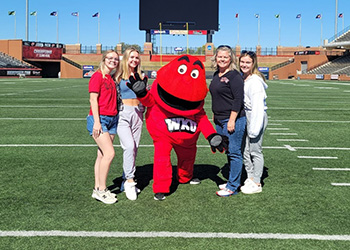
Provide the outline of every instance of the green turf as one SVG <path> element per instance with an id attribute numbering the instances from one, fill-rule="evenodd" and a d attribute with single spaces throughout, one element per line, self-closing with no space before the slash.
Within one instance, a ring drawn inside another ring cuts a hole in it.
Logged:
<path id="1" fill-rule="evenodd" d="M 204 137 L 199 137 L 195 173 L 203 182 L 199 185 L 172 185 L 173 193 L 163 202 L 153 201 L 152 178 L 153 147 L 140 146 L 137 162 L 137 180 L 142 191 L 136 201 L 127 200 L 124 193 L 118 193 L 121 174 L 122 152 L 116 137 L 116 154 L 108 178 L 108 185 L 118 196 L 118 204 L 106 205 L 92 199 L 91 194 L 94 180 L 93 167 L 96 151 L 93 140 L 88 136 L 85 118 L 89 110 L 88 79 L 71 80 L 63 79 L 0 79 L 0 149 L 1 169 L 0 212 L 1 218 L 0 231 L 17 231 L 21 230 L 44 231 L 56 230 L 69 231 L 112 231 L 129 232 L 138 231 L 202 232 L 298 234 L 350 235 L 350 187 L 334 187 L 330 183 L 350 183 L 350 171 L 316 171 L 311 168 L 348 168 L 350 164 L 350 83 L 319 81 L 269 81 L 267 93 L 269 124 L 264 141 L 265 168 L 263 193 L 249 196 L 241 194 L 227 198 L 216 197 L 217 184 L 225 182 L 227 175 L 226 156 L 220 153 L 212 154 Z M 45 237 L 0 237 L 0 247 L 6 249 L 208 249 L 349 249 L 350 241 L 248 239 L 126 238 Z M 141 139 L 141 145 L 151 145 L 152 141 L 145 127 Z M 297 156 L 330 156 L 338 159 L 301 159 Z M 205 107 L 211 119 L 210 94 L 208 96 Z M 307 139 L 307 141 L 288 142 L 276 139 Z M 296 133 L 297 135 L 273 135 L 273 133 Z M 297 150 L 287 150 L 286 145 Z M 173 164 L 177 161 L 172 154 Z M 274 130 L 280 128 L 289 130 Z"/>

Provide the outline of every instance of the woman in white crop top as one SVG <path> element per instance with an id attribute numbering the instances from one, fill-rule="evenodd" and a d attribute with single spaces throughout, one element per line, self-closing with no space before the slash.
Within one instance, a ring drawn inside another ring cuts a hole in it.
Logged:
<path id="1" fill-rule="evenodd" d="M 127 83 L 130 76 L 136 73 L 141 74 L 140 63 L 141 63 L 139 50 L 133 48 L 128 48 L 124 53 L 120 66 L 120 70 L 117 79 L 118 84 L 122 101 L 122 105 L 119 112 L 119 118 L 117 132 L 123 152 L 123 177 L 125 180 L 122 185 L 121 189 L 124 189 L 126 196 L 129 200 L 137 200 L 137 194 L 140 190 L 136 187 L 136 183 L 134 179 L 136 167 L 135 162 L 140 141 L 143 124 L 143 116 L 144 108 L 140 103 L 133 91 L 127 87 L 126 83 Z"/>

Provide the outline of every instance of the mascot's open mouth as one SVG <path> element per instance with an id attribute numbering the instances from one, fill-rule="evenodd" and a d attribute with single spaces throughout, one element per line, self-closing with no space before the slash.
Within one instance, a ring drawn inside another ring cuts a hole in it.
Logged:
<path id="1" fill-rule="evenodd" d="M 158 93 L 163 102 L 170 106 L 171 107 L 176 109 L 185 111 L 187 110 L 191 110 L 195 109 L 199 107 L 202 101 L 193 102 L 184 100 L 176 97 L 168 93 L 162 88 L 161 88 L 159 84 L 158 85 L 157 87 Z"/>

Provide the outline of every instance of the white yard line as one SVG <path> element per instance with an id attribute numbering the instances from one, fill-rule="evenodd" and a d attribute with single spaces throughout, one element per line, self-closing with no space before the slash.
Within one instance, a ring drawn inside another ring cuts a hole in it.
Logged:
<path id="1" fill-rule="evenodd" d="M 291 130 L 288 128 L 272 128 L 268 127 L 265 129 L 270 130 Z"/>
<path id="2" fill-rule="evenodd" d="M 350 119 L 349 121 L 340 121 L 324 120 L 269 120 L 272 122 L 284 122 L 301 123 L 350 123 Z"/>
<path id="3" fill-rule="evenodd" d="M 96 147 L 96 144 L 0 144 L 0 147 Z M 350 151 L 350 148 L 346 148 L 328 147 L 294 147 L 288 146 L 291 148 L 298 150 L 325 150 L 329 151 L 331 150 L 338 151 L 336 150 L 345 151 Z M 283 145 L 285 146 L 263 146 L 263 149 L 288 149 L 287 145 Z M 207 148 L 211 146 L 204 144 L 206 145 L 197 145 L 198 148 Z M 139 145 L 139 147 L 153 147 L 153 144 L 147 144 L 145 145 Z M 115 143 L 114 147 L 120 147 L 120 145 Z"/>
<path id="4" fill-rule="evenodd" d="M 350 186 L 350 183 L 331 183 L 332 186 Z"/>
<path id="5" fill-rule="evenodd" d="M 0 120 L 36 120 L 43 121 L 41 120 L 46 121 L 50 120 L 57 121 L 78 121 L 85 120 L 86 122 L 86 118 L 0 118 Z"/>
<path id="6" fill-rule="evenodd" d="M 338 159 L 338 157 L 324 156 L 296 156 L 300 159 Z"/>
<path id="7" fill-rule="evenodd" d="M 289 135 L 287 136 L 291 135 L 295 136 L 293 135 L 299 135 L 296 133 L 270 133 L 270 135 Z"/>
<path id="8" fill-rule="evenodd" d="M 283 145 L 290 151 L 296 151 L 296 149 L 289 145 Z"/>
<path id="9" fill-rule="evenodd" d="M 286 142 L 306 142 L 309 140 L 303 139 L 276 139 L 277 141 Z"/>
<path id="10" fill-rule="evenodd" d="M 350 171 L 350 168 L 312 168 L 313 170 L 324 171 Z"/>
<path id="11" fill-rule="evenodd" d="M 279 239 L 288 240 L 292 239 L 299 240 L 315 240 L 338 241 L 350 241 L 350 235 L 331 235 L 309 234 L 289 234 L 267 233 L 236 233 L 214 232 L 205 232 L 201 233 L 191 232 L 169 232 L 165 231 L 135 232 L 119 232 L 97 231 L 58 231 L 55 230 L 51 231 L 0 231 L 0 237 L 59 237 L 77 237 L 120 238 L 200 238 L 216 238 L 239 239 Z"/>

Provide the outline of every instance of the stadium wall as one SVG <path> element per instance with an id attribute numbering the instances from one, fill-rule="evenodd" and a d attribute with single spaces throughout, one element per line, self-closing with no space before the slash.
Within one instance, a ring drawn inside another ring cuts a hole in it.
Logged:
<path id="1" fill-rule="evenodd" d="M 301 75 L 302 67 L 301 69 L 302 62 L 307 62 L 307 71 L 308 71 L 316 67 L 328 62 L 328 59 L 326 55 L 295 55 L 294 58 L 294 62 L 285 66 L 269 72 L 269 79 L 287 79 L 300 77 L 298 76 Z"/>
<path id="2" fill-rule="evenodd" d="M 63 60 L 61 60 L 60 63 L 60 78 L 83 78 L 83 70 L 76 67 L 70 64 Z"/>
<path id="3" fill-rule="evenodd" d="M 15 40 L 0 40 L 0 51 L 13 57 L 17 59 L 22 61 L 23 50 L 22 47 L 22 41 L 21 39 Z"/>

